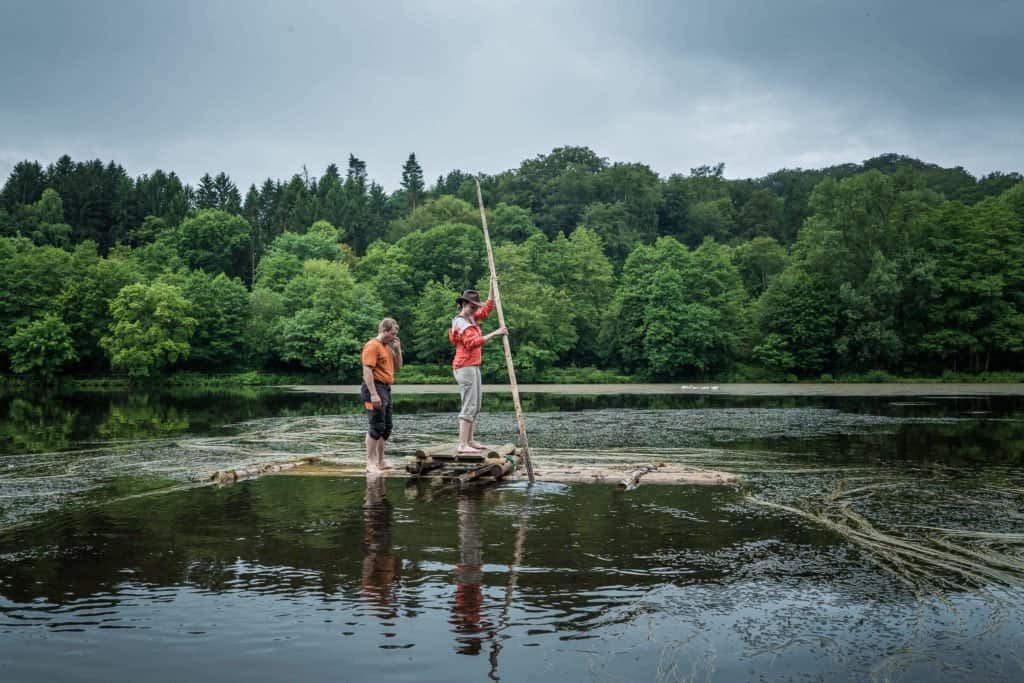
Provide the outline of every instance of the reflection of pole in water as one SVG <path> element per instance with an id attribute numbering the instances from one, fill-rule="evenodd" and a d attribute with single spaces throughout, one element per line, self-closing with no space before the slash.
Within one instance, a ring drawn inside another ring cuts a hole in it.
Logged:
<path id="1" fill-rule="evenodd" d="M 463 495 L 458 497 L 459 562 L 455 570 L 456 592 L 450 622 L 454 627 L 458 646 L 455 651 L 461 654 L 475 655 L 480 653 L 483 639 L 491 625 L 483 619 L 482 562 L 482 543 L 480 497 Z"/>
<path id="2" fill-rule="evenodd" d="M 509 614 L 513 596 L 517 586 L 519 570 L 522 564 L 523 553 L 532 500 L 533 488 L 528 488 L 524 505 L 519 520 L 513 552 L 513 558 L 509 568 L 509 575 L 503 604 L 498 619 L 498 623 L 492 634 L 490 658 L 491 669 L 489 675 L 492 680 L 500 680 L 497 674 L 499 657 L 502 647 L 502 641 L 505 636 L 501 634 L 509 625 Z"/>
<path id="3" fill-rule="evenodd" d="M 392 590 L 397 579 L 399 565 L 398 558 L 391 555 L 392 537 L 391 531 L 392 507 L 386 496 L 386 478 L 379 476 L 366 476 L 366 496 L 363 508 L 365 526 L 361 583 L 364 592 L 377 598 L 378 603 L 383 606 L 394 607 L 395 601 Z M 389 614 L 381 614 L 382 618 L 394 617 L 393 610 L 389 610 Z"/>
<path id="4" fill-rule="evenodd" d="M 501 650 L 501 641 L 505 636 L 501 633 L 509 626 L 509 613 L 516 588 L 524 550 L 533 491 L 529 490 L 518 524 L 504 601 L 496 622 L 484 616 L 482 583 L 483 575 L 481 498 L 477 496 L 459 496 L 458 502 L 459 544 L 459 563 L 455 568 L 456 586 L 455 600 L 450 621 L 453 625 L 457 644 L 456 653 L 476 655 L 481 653 L 484 641 L 489 641 L 490 646 L 488 655 L 491 667 L 487 677 L 498 682 L 498 661 Z"/>

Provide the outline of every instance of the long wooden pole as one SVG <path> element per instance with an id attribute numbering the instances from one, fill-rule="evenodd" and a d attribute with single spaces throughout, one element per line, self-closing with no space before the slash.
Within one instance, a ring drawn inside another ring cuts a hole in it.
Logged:
<path id="1" fill-rule="evenodd" d="M 523 460 L 526 466 L 529 481 L 532 485 L 535 479 L 531 461 L 525 425 L 511 351 L 509 336 L 505 335 L 502 340 L 520 438 Z M 492 249 L 479 179 L 475 177 L 476 189 L 491 279 L 491 292 L 494 299 L 500 326 L 504 327 L 505 323 L 496 274 Z"/>

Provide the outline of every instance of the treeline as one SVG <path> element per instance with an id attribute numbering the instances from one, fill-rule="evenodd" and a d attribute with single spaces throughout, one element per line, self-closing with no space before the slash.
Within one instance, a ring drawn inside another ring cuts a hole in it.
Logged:
<path id="1" fill-rule="evenodd" d="M 879 370 L 897 374 L 1021 370 L 1024 357 L 1024 183 L 1017 173 L 981 177 L 895 155 L 818 170 L 781 170 L 758 179 L 726 179 L 721 164 L 663 178 L 641 163 L 610 163 L 587 148 L 561 148 L 481 180 L 517 365 L 523 379 L 544 379 L 557 369 L 597 367 L 649 378 L 714 377 L 741 379 L 833 376 Z M 344 175 L 332 163 L 319 178 L 302 173 L 284 182 L 269 179 L 242 194 L 226 173 L 204 176 L 194 189 L 169 171 L 132 178 L 116 163 L 76 162 L 65 156 L 47 167 L 28 161 L 17 164 L 0 192 L 0 361 L 9 371 L 45 377 L 115 371 L 141 377 L 175 370 L 313 372 L 357 382 L 360 348 L 384 314 L 400 320 L 409 363 L 441 367 L 451 358 L 446 332 L 460 289 L 487 286 L 486 263 L 472 176 L 456 169 L 427 186 L 415 154 L 403 166 L 401 189 L 389 194 L 367 176 L 366 163 L 351 155 Z M 501 379 L 504 364 L 493 358 L 484 365 L 491 379 Z"/>

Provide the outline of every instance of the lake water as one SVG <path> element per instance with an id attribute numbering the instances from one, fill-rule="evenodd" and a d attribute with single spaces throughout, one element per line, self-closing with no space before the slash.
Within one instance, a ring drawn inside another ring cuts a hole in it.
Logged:
<path id="1" fill-rule="evenodd" d="M 0 669 L 1 681 L 362 680 L 436 681 L 535 680 L 588 681 L 1024 681 L 1024 399 L 1018 396 L 934 396 L 924 387 L 919 396 L 867 397 L 528 394 L 524 400 L 535 465 L 542 472 L 546 463 L 676 463 L 737 472 L 743 483 L 725 487 L 643 485 L 625 494 L 609 486 L 510 483 L 465 494 L 397 478 L 267 477 L 218 488 L 206 482 L 211 472 L 313 454 L 360 463 L 363 416 L 352 395 L 258 391 L 234 394 L 104 394 L 0 398 Z M 457 396 L 397 396 L 394 454 L 451 437 Z M 512 441 L 516 429 L 509 398 L 491 393 L 479 431 L 485 442 Z"/>

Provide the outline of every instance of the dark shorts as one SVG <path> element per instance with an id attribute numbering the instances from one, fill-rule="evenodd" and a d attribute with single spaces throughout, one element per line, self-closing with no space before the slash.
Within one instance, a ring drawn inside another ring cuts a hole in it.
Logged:
<path id="1" fill-rule="evenodd" d="M 375 382 L 376 391 L 381 400 L 381 408 L 373 408 L 370 397 L 370 393 L 366 384 L 361 384 L 360 395 L 367 409 L 368 425 L 368 435 L 374 439 L 388 439 L 392 431 L 393 423 L 393 413 L 391 395 L 391 386 L 380 382 Z"/>

